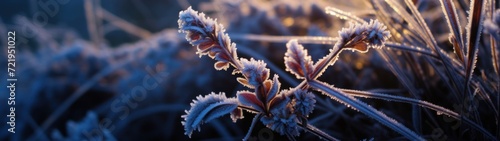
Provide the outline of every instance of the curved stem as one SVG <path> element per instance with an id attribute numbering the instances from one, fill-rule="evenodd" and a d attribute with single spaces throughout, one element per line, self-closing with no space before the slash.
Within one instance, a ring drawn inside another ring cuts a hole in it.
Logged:
<path id="1" fill-rule="evenodd" d="M 262 116 L 262 114 L 259 114 L 255 115 L 255 116 L 252 121 L 250 128 L 249 128 L 247 133 L 243 139 L 243 141 L 247 141 L 249 138 L 253 130 L 253 129 L 257 122 Z"/>

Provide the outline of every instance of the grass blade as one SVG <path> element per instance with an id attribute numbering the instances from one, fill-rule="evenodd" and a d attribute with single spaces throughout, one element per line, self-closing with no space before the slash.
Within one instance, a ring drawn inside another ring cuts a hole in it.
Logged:
<path id="1" fill-rule="evenodd" d="M 367 22 L 358 17 L 348 12 L 346 12 L 342 10 L 332 7 L 326 7 L 325 10 L 326 13 L 331 15 L 339 17 L 341 19 L 353 21 L 359 23 L 364 23 Z"/>
<path id="2" fill-rule="evenodd" d="M 454 67 L 450 60 L 454 60 L 445 54 L 445 52 L 442 52 L 437 44 L 437 43 L 425 21 L 420 13 L 417 9 L 416 7 L 411 0 L 405 0 L 405 2 L 408 7 L 413 14 L 416 20 L 420 26 L 424 31 L 424 35 L 428 37 L 431 41 L 427 41 L 429 46 L 431 46 L 434 51 L 436 51 L 441 60 L 445 67 L 447 76 L 451 78 L 454 88 L 449 88 L 456 91 L 460 89 L 461 88 L 457 86 L 458 82 L 460 82 L 459 78 L 454 75 L 453 75 L 452 71 Z"/>
<path id="3" fill-rule="evenodd" d="M 373 118 L 390 128 L 411 140 L 424 140 L 424 139 L 406 127 L 400 123 L 389 117 L 383 113 L 366 104 L 351 96 L 347 95 L 341 91 L 340 91 L 335 88 L 323 83 L 316 80 L 310 80 L 308 82 L 310 86 L 320 91 L 327 96 L 340 102 L 345 104 L 350 107 L 363 113 Z"/>
<path id="4" fill-rule="evenodd" d="M 462 116 L 457 113 L 453 111 L 426 101 L 415 99 L 404 97 L 385 94 L 377 93 L 362 91 L 346 89 L 338 89 L 349 95 L 357 97 L 372 98 L 384 100 L 389 101 L 401 102 L 404 103 L 413 104 L 426 108 L 436 111 L 438 113 L 446 115 L 451 117 L 460 121 L 462 121 L 476 130 L 481 132 L 488 137 L 492 139 L 496 138 L 495 137 L 485 129 L 467 118 Z"/>
<path id="5" fill-rule="evenodd" d="M 466 28 L 467 30 L 467 34 L 466 45 L 467 53 L 466 74 L 466 78 L 464 94 L 468 93 L 469 84 L 477 61 L 477 53 L 479 48 L 478 44 L 479 44 L 480 35 L 482 30 L 482 25 L 484 14 L 485 1 L 483 0 L 472 0 L 469 12 L 468 23 Z"/>
<path id="6" fill-rule="evenodd" d="M 450 39 L 452 40 L 454 47 L 455 52 L 461 61 L 464 62 L 463 46 L 464 46 L 462 39 L 462 31 L 460 25 L 462 24 L 460 24 L 454 3 L 450 0 L 440 0 L 442 7 L 444 13 L 447 20 L 448 26 L 450 29 L 451 35 Z"/>

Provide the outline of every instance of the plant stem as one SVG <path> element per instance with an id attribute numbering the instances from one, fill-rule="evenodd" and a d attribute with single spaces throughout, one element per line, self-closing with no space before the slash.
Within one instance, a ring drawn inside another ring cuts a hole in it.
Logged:
<path id="1" fill-rule="evenodd" d="M 249 138 L 252 132 L 254 127 L 258 120 L 260 120 L 260 119 L 262 116 L 262 114 L 259 114 L 255 115 L 255 116 L 252 121 L 250 128 L 249 128 L 247 133 L 243 139 L 243 141 L 247 141 Z"/>

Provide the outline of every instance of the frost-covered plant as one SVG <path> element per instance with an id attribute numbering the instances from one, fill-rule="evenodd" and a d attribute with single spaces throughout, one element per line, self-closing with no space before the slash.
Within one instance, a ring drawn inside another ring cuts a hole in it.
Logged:
<path id="1" fill-rule="evenodd" d="M 230 65 L 234 67 L 233 75 L 240 73 L 244 76 L 236 79 L 238 82 L 254 91 L 237 91 L 237 97 L 236 108 L 212 113 L 218 116 L 231 113 L 232 121 L 241 118 L 242 109 L 256 114 L 249 130 L 244 140 L 248 138 L 256 122 L 260 120 L 267 127 L 274 131 L 287 136 L 290 140 L 299 135 L 299 129 L 304 129 L 323 139 L 330 140 L 337 140 L 307 123 L 307 117 L 314 109 L 316 100 L 314 94 L 308 90 L 315 90 L 337 101 L 374 119 L 411 140 L 424 140 L 424 138 L 382 112 L 359 100 L 355 97 L 373 98 L 406 103 L 417 105 L 464 122 L 487 136 L 492 137 L 487 131 L 469 119 L 453 111 L 428 102 L 416 99 L 371 92 L 341 89 L 321 81 L 317 80 L 329 66 L 335 63 L 340 53 L 344 50 L 351 50 L 365 53 L 371 48 L 378 49 L 388 47 L 427 54 L 435 58 L 441 58 L 447 68 L 450 63 L 456 63 L 455 60 L 444 60 L 449 59 L 437 45 L 429 30 L 423 30 L 427 27 L 412 3 L 406 1 L 410 10 L 418 15 L 416 20 L 410 20 L 410 26 L 420 26 L 419 34 L 423 34 L 425 42 L 431 47 L 432 51 L 419 48 L 413 48 L 387 42 L 391 36 L 387 26 L 377 20 L 371 20 L 367 22 L 348 13 L 327 8 L 330 14 L 334 13 L 352 21 L 348 28 L 343 28 L 339 31 L 339 35 L 328 55 L 314 62 L 306 49 L 297 40 L 292 38 L 286 45 L 287 49 L 284 60 L 287 71 L 295 75 L 297 79 L 304 79 L 297 87 L 286 90 L 280 90 L 280 83 L 277 75 L 273 75 L 273 80 L 269 80 L 269 71 L 266 67 L 266 63 L 260 60 L 240 58 L 236 55 L 236 45 L 230 41 L 228 35 L 224 33 L 224 28 L 213 20 L 205 17 L 204 13 L 199 13 L 189 8 L 179 14 L 179 27 L 181 32 L 187 33 L 186 38 L 193 46 L 197 46 L 199 55 L 208 55 L 217 61 L 215 65 L 216 70 L 228 69 Z M 185 113 L 183 123 L 199 123 L 189 117 L 198 117 L 195 119 L 203 119 L 205 115 L 191 112 L 198 105 L 192 105 L 191 109 Z M 477 45 L 474 38 L 466 43 L 471 47 L 467 61 L 474 60 L 477 49 L 472 48 Z M 465 84 L 472 83 L 476 84 L 470 77 L 471 70 L 467 70 Z M 468 69 L 475 67 L 474 61 L 467 63 L 463 60 Z M 190 135 L 191 128 L 199 126 L 194 125 L 186 128 L 186 134 Z M 387 2 L 396 8 L 402 6 L 392 1 Z M 463 38 L 454 36 L 456 43 Z M 385 54 L 381 53 L 385 60 L 389 60 Z M 457 81 L 454 77 L 450 76 L 453 81 Z M 398 12 L 406 11 L 399 8 Z M 464 46 L 461 42 L 457 45 Z M 391 68 L 395 71 L 399 68 Z M 459 67 L 452 68 L 457 70 Z"/>
<path id="2" fill-rule="evenodd" d="M 203 13 L 199 13 L 189 8 L 179 13 L 179 27 L 181 32 L 187 33 L 186 38 L 192 45 L 198 47 L 198 54 L 203 55 L 207 55 L 216 60 L 217 60 L 214 67 L 219 70 L 228 68 L 229 64 L 235 68 L 233 74 L 241 73 L 243 77 L 236 78 L 238 82 L 247 87 L 253 89 L 253 92 L 249 91 L 238 91 L 236 95 L 238 100 L 237 103 L 227 101 L 225 96 L 211 94 L 204 97 L 198 97 L 191 105 L 191 109 L 182 116 L 185 129 L 185 134 L 190 136 L 193 130 L 197 128 L 203 123 L 225 114 L 231 114 L 233 122 L 242 117 L 242 109 L 257 114 L 251 128 L 244 139 L 248 139 L 252 129 L 258 120 L 273 130 L 292 139 L 298 135 L 298 120 L 291 101 L 289 95 L 280 91 L 280 83 L 277 74 L 273 76 L 272 80 L 269 79 L 269 70 L 264 62 L 261 60 L 238 58 L 236 54 L 236 46 L 224 32 L 222 25 L 216 24 L 214 20 L 205 17 Z M 223 103 L 228 104 L 232 108 L 224 108 L 224 110 L 214 110 L 212 105 L 217 105 Z M 295 103 L 302 109 L 312 109 L 312 107 L 307 108 L 299 106 L 315 106 L 310 104 Z M 314 132 L 317 132 L 313 126 L 309 125 L 303 127 Z M 323 138 L 334 139 L 321 132 L 315 134 L 323 134 Z M 311 102 L 311 99 L 298 99 L 294 101 L 308 100 L 303 103 Z M 304 115 L 304 112 L 299 114 Z"/>

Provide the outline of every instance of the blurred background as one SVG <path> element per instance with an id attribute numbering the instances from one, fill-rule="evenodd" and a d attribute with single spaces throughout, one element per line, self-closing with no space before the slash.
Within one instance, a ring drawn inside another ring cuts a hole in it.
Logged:
<path id="1" fill-rule="evenodd" d="M 274 36 L 325 36 L 336 37 L 340 28 L 345 27 L 345 21 L 325 13 L 323 8 L 330 6 L 349 11 L 360 17 L 370 17 L 374 12 L 366 2 L 346 0 L 330 1 L 316 0 L 295 2 L 259 0 L 252 1 L 212 0 L 26 0 L 2 0 L 0 4 L 0 42 L 2 46 L 0 58 L 1 87 L 0 103 L 1 122 L 0 140 L 188 140 L 181 123 L 181 116 L 195 97 L 213 92 L 225 92 L 228 97 L 235 96 L 236 91 L 248 89 L 238 83 L 230 71 L 216 71 L 213 67 L 214 61 L 205 56 L 200 58 L 195 54 L 196 50 L 185 39 L 184 34 L 179 34 L 177 21 L 179 12 L 189 6 L 214 18 L 225 26 L 230 37 L 237 45 L 239 55 L 243 57 L 261 59 L 265 60 L 271 68 L 272 74 L 278 73 L 284 89 L 296 86 L 300 81 L 284 71 L 283 58 L 286 40 L 281 39 L 263 38 L 259 35 Z M 348 51 L 341 55 L 341 59 L 322 76 L 321 80 L 333 84 L 337 87 L 397 94 L 408 96 L 407 92 L 390 71 L 381 58 L 373 53 L 361 54 Z M 378 140 L 401 139 L 399 135 L 372 119 L 326 97 L 318 96 L 316 109 L 309 119 L 310 123 L 316 126 L 332 136 L 345 140 L 360 140 L 374 138 Z M 246 118 L 235 123 L 225 116 L 202 126 L 201 132 L 194 131 L 191 140 L 241 140 L 246 133 L 252 120 L 252 114 L 245 113 Z M 10 126 L 6 123 L 9 119 L 4 117 L 9 113 L 7 102 L 8 96 L 6 69 L 7 31 L 16 32 L 16 117 L 15 135 L 6 131 Z M 408 112 L 412 105 L 372 100 L 362 100 L 413 129 L 411 116 Z M 260 122 L 253 131 L 252 138 L 259 140 L 286 140 L 286 138 L 266 128 Z M 304 44 L 315 61 L 327 54 L 331 45 L 313 44 Z M 444 37 L 438 36 L 440 43 L 447 41 L 446 25 L 434 27 L 433 33 L 442 33 Z M 435 127 L 423 122 L 421 134 L 430 135 Z M 437 88 L 434 94 L 444 91 L 439 89 L 444 84 L 438 80 L 433 80 L 426 83 Z M 302 132 L 298 140 L 319 139 L 309 133 Z M 440 15 L 425 13 L 428 22 L 437 22 Z M 436 9 L 434 2 L 420 7 L 424 10 Z M 429 99 L 433 102 L 445 99 Z"/>

